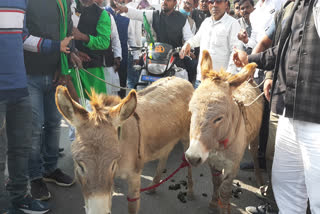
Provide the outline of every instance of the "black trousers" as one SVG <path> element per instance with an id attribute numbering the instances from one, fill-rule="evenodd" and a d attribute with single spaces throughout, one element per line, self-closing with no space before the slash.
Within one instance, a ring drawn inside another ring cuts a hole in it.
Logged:
<path id="1" fill-rule="evenodd" d="M 127 85 L 127 71 L 128 63 L 128 59 L 127 57 L 123 57 L 122 62 L 121 60 L 120 66 L 118 72 L 120 82 L 120 86 L 122 87 L 126 87 Z M 119 90 L 118 95 L 122 98 L 124 98 L 126 95 L 126 90 L 122 89 L 120 89 L 120 92 Z"/>
<path id="2" fill-rule="evenodd" d="M 270 110 L 269 103 L 265 97 L 264 98 L 264 108 L 262 122 L 259 134 L 259 144 L 258 155 L 259 163 L 260 167 L 266 168 L 265 167 L 266 162 L 265 158 L 267 145 L 269 132 L 269 124 Z M 265 77 L 264 72 L 265 71 L 259 70 L 259 77 L 254 79 L 255 81 L 258 85 L 261 84 Z M 263 90 L 263 83 L 260 87 L 261 93 Z"/>

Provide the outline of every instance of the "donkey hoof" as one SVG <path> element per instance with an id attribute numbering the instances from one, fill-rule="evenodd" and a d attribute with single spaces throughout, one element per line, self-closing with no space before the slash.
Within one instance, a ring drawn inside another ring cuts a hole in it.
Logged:
<path id="1" fill-rule="evenodd" d="M 213 211 L 215 211 L 219 210 L 218 207 L 219 209 L 218 202 L 219 201 L 211 201 L 209 204 L 209 209 Z"/>
<path id="2" fill-rule="evenodd" d="M 187 195 L 187 199 L 190 201 L 194 200 L 195 198 L 194 194 L 192 193 L 194 192 L 188 192 Z"/>
<path id="3" fill-rule="evenodd" d="M 151 195 L 156 193 L 156 189 L 153 189 L 146 191 L 146 194 Z"/>
<path id="4" fill-rule="evenodd" d="M 213 207 L 209 205 L 209 214 L 215 214 L 220 213 L 220 209 L 217 207 Z"/>

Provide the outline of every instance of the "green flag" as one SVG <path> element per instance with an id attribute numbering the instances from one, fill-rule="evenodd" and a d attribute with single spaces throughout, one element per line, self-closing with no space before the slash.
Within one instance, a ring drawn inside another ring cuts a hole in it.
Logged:
<path id="1" fill-rule="evenodd" d="M 147 40 L 150 44 L 151 41 L 151 43 L 155 43 L 154 39 L 151 32 L 151 28 L 146 17 L 145 12 L 143 12 L 143 22 L 145 29 L 147 33 Z"/>

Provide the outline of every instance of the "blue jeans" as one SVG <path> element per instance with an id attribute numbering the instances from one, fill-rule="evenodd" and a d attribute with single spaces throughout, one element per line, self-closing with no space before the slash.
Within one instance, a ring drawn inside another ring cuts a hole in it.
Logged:
<path id="1" fill-rule="evenodd" d="M 4 149 L 4 145 L 7 143 L 8 168 L 9 174 L 9 181 L 7 185 L 7 189 L 10 194 L 10 198 L 11 202 L 16 202 L 20 200 L 25 196 L 27 192 L 28 178 L 28 161 L 32 143 L 31 137 L 32 131 L 32 111 L 31 109 L 30 96 L 8 101 L 4 100 L 0 101 L 0 150 Z M 1 155 L 5 155 L 5 152 L 2 152 Z M 1 157 L 2 161 L 6 157 Z M 3 166 L 5 166 L 5 162 L 3 162 Z"/>
<path id="2" fill-rule="evenodd" d="M 127 84 L 128 88 L 134 88 L 136 85 L 138 83 L 141 71 L 140 70 L 136 70 L 133 66 L 133 57 L 131 53 L 129 51 L 128 62 L 128 67 L 127 80 Z"/>
<path id="3" fill-rule="evenodd" d="M 33 117 L 32 122 L 32 149 L 29 161 L 29 172 L 30 180 L 34 180 L 43 177 L 43 174 L 49 174 L 56 170 L 59 153 L 60 127 L 61 117 L 55 103 L 55 88 L 53 85 L 53 79 L 52 75 L 28 75 L 28 87 L 31 99 L 32 107 L 32 113 Z"/>
<path id="4" fill-rule="evenodd" d="M 201 83 L 201 81 L 200 80 L 196 80 L 193 86 L 194 86 L 194 89 L 197 89 Z"/>

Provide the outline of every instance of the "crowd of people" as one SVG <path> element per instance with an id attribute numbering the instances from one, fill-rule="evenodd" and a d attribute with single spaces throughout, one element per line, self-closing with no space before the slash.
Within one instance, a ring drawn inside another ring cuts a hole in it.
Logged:
<path id="1" fill-rule="evenodd" d="M 142 47 L 145 41 L 149 42 L 153 40 L 181 48 L 177 65 L 187 70 L 190 82 L 197 88 L 201 83 L 200 63 L 203 49 L 208 51 L 212 59 L 214 70 L 224 69 L 234 75 L 247 63 L 255 62 L 258 66 L 253 78 L 264 92 L 266 101 L 262 125 L 260 133 L 259 156 L 261 160 L 260 167 L 267 169 L 270 181 L 267 185 L 260 188 L 259 196 L 267 199 L 265 204 L 246 208 L 247 212 L 253 214 L 265 213 L 296 214 L 306 213 L 308 203 L 311 213 L 320 213 L 319 183 L 320 171 L 317 165 L 320 155 L 320 116 L 318 112 L 320 105 L 320 66 L 316 56 L 320 46 L 320 0 L 260 0 L 256 3 L 252 0 L 165 0 L 159 4 L 153 4 L 145 0 L 58 0 L 54 1 L 32 0 L 12 0 L 0 2 L 0 121 L 0 197 L 9 197 L 10 203 L 5 212 L 10 214 L 29 213 L 46 213 L 50 209 L 47 201 L 52 197 L 45 183 L 52 182 L 60 186 L 68 187 L 74 184 L 74 179 L 57 167 L 59 150 L 61 116 L 55 104 L 55 89 L 57 85 L 63 85 L 67 87 L 73 99 L 85 106 L 93 88 L 98 93 L 117 95 L 124 99 L 127 90 L 105 84 L 104 80 L 122 87 L 134 88 L 139 81 L 140 71 L 136 65 L 141 65 L 143 56 L 139 50 L 132 51 L 129 47 Z M 5 169 L 7 165 L 10 178 L 5 178 Z M 71 126 L 70 139 L 75 138 Z"/>

